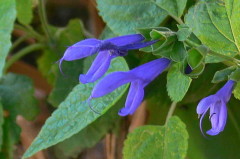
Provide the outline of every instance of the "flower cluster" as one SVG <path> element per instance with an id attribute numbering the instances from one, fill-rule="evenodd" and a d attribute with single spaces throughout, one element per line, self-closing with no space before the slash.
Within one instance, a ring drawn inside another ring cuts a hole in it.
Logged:
<path id="1" fill-rule="evenodd" d="M 140 34 L 132 34 L 130 35 L 121 36 L 103 40 L 93 39 L 86 39 L 75 44 L 68 48 L 65 52 L 59 63 L 59 67 L 62 72 L 61 65 L 64 60 L 69 61 L 76 60 L 99 53 L 98 54 L 87 73 L 79 75 L 79 81 L 85 84 L 86 83 L 94 82 L 104 75 L 107 71 L 113 58 L 120 56 L 126 56 L 129 50 L 140 49 L 154 44 L 158 40 L 145 42 L 145 38 Z M 98 98 L 110 93 L 119 87 L 130 82 L 130 87 L 124 108 L 119 111 L 120 116 L 132 115 L 141 103 L 144 97 L 144 88 L 167 68 L 169 67 L 171 60 L 165 58 L 161 58 L 149 62 L 135 68 L 127 72 L 115 72 L 108 75 L 101 80 L 93 89 L 88 101 L 94 98 Z M 235 82 L 230 80 L 215 94 L 207 97 L 201 100 L 197 107 L 197 113 L 200 117 L 200 129 L 203 134 L 202 125 L 202 120 L 210 108 L 210 119 L 212 128 L 206 132 L 210 135 L 217 135 L 224 129 L 227 118 L 227 109 L 226 105 L 230 98 Z M 191 72 L 191 69 L 188 65 L 185 71 L 187 74 Z"/>
<path id="2" fill-rule="evenodd" d="M 123 56 L 127 55 L 128 51 L 131 50 L 138 49 L 149 46 L 158 41 L 154 41 L 144 42 L 145 38 L 140 34 L 133 34 L 131 35 L 121 36 L 104 40 L 92 39 L 87 39 L 79 42 L 73 45 L 66 50 L 63 56 L 60 60 L 59 65 L 61 71 L 61 65 L 64 60 L 67 61 L 77 60 L 98 53 L 98 54 L 87 73 L 85 75 L 81 74 L 79 78 L 80 82 L 85 83 L 93 82 L 97 80 L 104 75 L 107 71 L 110 65 L 112 59 L 118 56 Z M 133 69 L 127 72 L 115 72 L 108 75 L 101 80 L 94 88 L 89 99 L 101 97 L 111 92 L 119 87 L 124 84 L 131 83 L 130 89 L 126 100 L 125 107 L 119 111 L 119 115 L 124 116 L 129 114 L 133 114 L 138 107 L 141 103 L 144 97 L 144 87 L 150 83 L 153 80 L 167 68 L 171 62 L 170 60 L 165 58 L 161 58 L 147 63 Z"/>

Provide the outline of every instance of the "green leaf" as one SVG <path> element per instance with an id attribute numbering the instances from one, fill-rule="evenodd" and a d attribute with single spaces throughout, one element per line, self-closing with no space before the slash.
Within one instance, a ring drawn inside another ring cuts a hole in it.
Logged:
<path id="1" fill-rule="evenodd" d="M 185 75 L 180 71 L 181 65 L 180 63 L 175 63 L 177 64 L 172 65 L 168 72 L 167 77 L 167 88 L 168 94 L 172 100 L 176 102 L 181 101 L 187 92 L 192 80 L 191 78 Z"/>
<path id="2" fill-rule="evenodd" d="M 186 6 L 187 0 L 156 0 L 157 5 L 168 12 L 168 14 L 173 16 L 180 17 L 181 17 Z"/>
<path id="3" fill-rule="evenodd" d="M 179 29 L 177 32 L 177 36 L 179 41 L 183 41 L 187 40 L 190 36 L 192 32 L 190 28 L 185 24 L 180 24 L 182 25 L 178 25 L 178 29 Z"/>
<path id="4" fill-rule="evenodd" d="M 124 144 L 124 148 L 123 153 L 124 159 L 155 159 L 159 158 L 164 159 L 183 159 L 186 157 L 188 145 L 188 133 L 185 125 L 179 118 L 175 116 L 170 118 L 166 125 L 162 126 L 143 126 L 139 128 L 136 128 L 133 132 L 128 135 L 127 139 Z"/>
<path id="5" fill-rule="evenodd" d="M 186 75 L 192 78 L 198 78 L 199 75 L 202 74 L 205 68 L 205 64 L 204 63 L 200 63 L 200 65 L 192 70 L 193 71 Z"/>
<path id="6" fill-rule="evenodd" d="M 230 74 L 235 70 L 236 70 L 236 67 L 234 66 L 230 67 L 229 67 L 225 69 L 218 71 L 214 74 L 214 76 L 212 80 L 212 83 L 216 83 L 226 80 L 228 80 Z"/>
<path id="7" fill-rule="evenodd" d="M 203 56 L 200 51 L 195 48 L 191 48 L 193 49 L 188 50 L 188 55 L 187 59 L 188 63 L 192 69 L 194 69 L 198 67 L 202 62 L 203 60 Z"/>
<path id="8" fill-rule="evenodd" d="M 136 33 L 135 29 L 138 28 L 150 27 L 159 26 L 167 16 L 167 12 L 156 5 L 155 1 L 149 0 L 140 0 L 136 1 L 128 0 L 97 0 L 98 7 L 99 11 L 99 13 L 112 31 L 116 34 L 119 35 L 123 35 L 127 34 Z"/>
<path id="9" fill-rule="evenodd" d="M 61 103 L 59 107 L 46 122 L 41 131 L 30 147 L 25 153 L 23 159 L 31 156 L 37 152 L 43 149 L 47 148 L 60 142 L 68 138 L 82 130 L 102 115 L 118 101 L 123 95 L 127 88 L 127 85 L 122 86 L 113 92 L 103 97 L 90 100 L 90 104 L 87 100 L 90 96 L 93 88 L 96 83 L 81 84 L 77 84 L 72 91 L 65 100 L 65 101 Z M 127 71 L 128 69 L 127 65 L 124 59 L 120 57 L 113 60 L 109 69 L 107 73 L 118 71 Z M 96 111 L 101 112 L 101 115 L 94 112 L 90 109 L 89 104 L 93 106 Z"/>
<path id="10" fill-rule="evenodd" d="M 9 73 L 0 80 L 0 92 L 1 102 L 4 107 L 4 109 L 8 110 L 10 112 L 11 116 L 21 115 L 28 120 L 32 120 L 38 115 L 39 111 L 39 109 L 37 101 L 34 96 L 34 91 L 33 84 L 30 78 L 26 76 Z"/>
<path id="11" fill-rule="evenodd" d="M 33 17 L 32 8 L 32 2 L 33 4 L 32 0 L 16 0 L 17 16 L 18 21 L 21 23 L 26 25 L 31 23 Z"/>
<path id="12" fill-rule="evenodd" d="M 183 43 L 178 41 L 175 41 L 173 45 L 172 51 L 170 53 L 170 57 L 173 61 L 177 62 L 181 62 L 182 61 L 186 58 L 187 54 L 187 52 Z"/>
<path id="13" fill-rule="evenodd" d="M 45 72 L 49 71 L 49 70 L 53 71 L 52 77 L 53 76 L 55 76 L 55 80 L 53 89 L 48 99 L 48 100 L 53 106 L 57 107 L 67 96 L 74 86 L 76 86 L 79 82 L 79 76 L 83 71 L 83 60 L 77 60 L 75 61 L 64 61 L 62 65 L 62 69 L 65 75 L 62 74 L 58 68 L 56 64 L 52 67 L 48 69 L 46 68 Z M 61 31 L 59 37 L 57 41 L 57 46 L 56 50 L 52 50 L 49 52 L 45 52 L 45 54 L 48 54 L 53 57 L 60 54 L 60 55 L 59 59 L 65 51 L 67 47 L 72 45 L 79 41 L 83 40 L 84 38 L 83 32 L 83 28 L 82 24 L 80 20 L 74 19 L 76 20 L 71 20 L 66 28 Z M 40 66 L 40 67 L 51 66 L 47 57 L 44 62 L 43 60 Z M 49 55 L 42 55 L 44 56 L 48 56 Z M 51 60 L 54 61 L 54 59 Z"/>
<path id="14" fill-rule="evenodd" d="M 45 49 L 43 52 L 43 53 L 39 59 L 37 60 L 38 68 L 47 80 L 49 84 L 54 85 L 56 76 L 56 74 L 53 65 L 55 64 L 58 58 L 57 54 L 53 51 L 49 49 Z"/>
<path id="15" fill-rule="evenodd" d="M 96 120 L 78 133 L 60 143 L 55 146 L 54 147 L 55 154 L 61 159 L 66 158 L 74 158 L 82 151 L 87 148 L 90 148 L 97 144 L 105 135 L 110 129 L 115 128 L 118 124 L 120 120 L 118 119 L 122 118 L 117 114 L 120 108 L 124 105 L 126 96 L 123 96 L 114 106 L 103 115 Z"/>
<path id="16" fill-rule="evenodd" d="M 240 100 L 240 83 L 237 83 L 236 87 L 234 89 L 233 93 L 235 98 L 239 100 Z"/>
<path id="17" fill-rule="evenodd" d="M 21 129 L 20 128 L 15 122 L 13 118 L 9 117 L 8 117 L 6 118 L 5 118 L 3 126 L 3 142 L 2 149 L 0 153 L 0 158 L 3 159 L 13 159 L 14 157 L 14 152 L 15 148 L 14 145 L 19 141 Z"/>
<path id="18" fill-rule="evenodd" d="M 3 141 L 3 130 L 4 116 L 3 107 L 1 103 L 0 104 L 0 152 L 2 147 Z"/>
<path id="19" fill-rule="evenodd" d="M 0 59 L 0 78 L 2 75 L 2 71 L 5 64 L 5 61 L 8 53 L 11 46 L 11 33 L 13 29 L 13 26 L 16 16 L 15 0 L 1 0 L 0 3 L 0 14 L 1 12 L 0 21 Z"/>
<path id="20" fill-rule="evenodd" d="M 237 69 L 230 74 L 229 79 L 234 81 L 239 82 L 240 80 L 240 68 Z"/>
<path id="21" fill-rule="evenodd" d="M 239 11 L 240 1 L 234 0 L 227 0 L 223 1 L 217 0 L 203 0 L 189 10 L 188 14 L 186 15 L 185 20 L 187 24 L 192 30 L 195 35 L 202 41 L 202 43 L 209 47 L 212 51 L 218 52 L 227 56 L 233 56 L 240 52 L 240 20 L 239 22 L 240 13 Z"/>

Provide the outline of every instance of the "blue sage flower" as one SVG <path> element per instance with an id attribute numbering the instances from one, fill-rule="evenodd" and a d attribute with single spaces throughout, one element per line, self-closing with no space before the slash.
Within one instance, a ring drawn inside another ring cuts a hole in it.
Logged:
<path id="1" fill-rule="evenodd" d="M 223 131 L 226 124 L 227 116 L 227 109 L 226 105 L 230 99 L 235 83 L 234 81 L 230 80 L 215 94 L 202 99 L 198 105 L 197 108 L 197 113 L 200 117 L 201 114 L 200 123 L 200 128 L 202 133 L 203 133 L 202 128 L 202 121 L 204 116 L 205 116 L 209 109 L 210 109 L 210 116 L 209 116 L 211 123 L 212 128 L 206 132 L 209 135 L 216 135 Z"/>
<path id="2" fill-rule="evenodd" d="M 127 55 L 128 51 L 131 50 L 138 49 L 151 45 L 157 41 L 157 40 L 154 41 L 144 42 L 145 38 L 140 34 L 130 34 L 132 35 L 128 35 L 116 37 L 104 40 L 100 40 L 92 38 L 93 39 L 87 39 L 79 42 L 69 47 L 65 52 L 59 63 L 59 67 L 62 73 L 61 67 L 62 61 L 69 61 L 81 59 L 94 54 L 98 53 L 98 54 L 87 73 L 85 75 L 81 74 L 79 78 L 80 82 L 85 83 L 93 82 L 95 81 L 105 74 L 109 67 L 112 59 L 118 56 L 123 56 Z"/>
<path id="3" fill-rule="evenodd" d="M 94 88 L 89 99 L 101 97 L 113 91 L 124 84 L 131 83 L 128 95 L 126 100 L 125 107 L 120 110 L 119 113 L 120 116 L 125 116 L 129 114 L 133 114 L 138 107 L 141 103 L 144 97 L 144 87 L 146 86 L 152 81 L 168 67 L 171 62 L 170 60 L 165 58 L 160 58 L 162 59 L 157 59 L 142 65 L 131 70 L 127 72 L 115 72 L 108 75 L 101 80 Z"/>

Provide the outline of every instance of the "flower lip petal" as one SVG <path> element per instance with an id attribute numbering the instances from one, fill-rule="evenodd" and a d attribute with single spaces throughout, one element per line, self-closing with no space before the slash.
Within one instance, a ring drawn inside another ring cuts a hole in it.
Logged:
<path id="1" fill-rule="evenodd" d="M 222 131 L 219 131 L 215 129 L 211 128 L 213 129 L 208 130 L 206 133 L 209 135 L 213 136 L 217 135 Z"/>
<path id="2" fill-rule="evenodd" d="M 126 100 L 125 107 L 120 110 L 118 114 L 121 116 L 125 116 L 131 114 L 133 114 L 135 111 L 140 105 L 144 97 L 144 90 L 143 83 L 139 80 L 135 80 L 137 81 L 131 82 L 131 84 L 130 89 Z"/>
<path id="3" fill-rule="evenodd" d="M 207 110 L 208 110 L 210 106 L 214 104 L 221 99 L 217 98 L 219 97 L 215 95 L 210 95 L 210 96 L 203 98 L 199 103 L 197 107 L 197 114 L 202 114 Z"/>
<path id="4" fill-rule="evenodd" d="M 110 65 L 111 61 L 111 59 L 115 56 L 111 56 L 108 52 L 109 51 L 101 51 L 97 56 L 91 66 L 87 73 L 85 75 L 83 74 L 80 75 L 79 80 L 80 82 L 85 84 L 86 83 L 94 82 L 104 75 L 107 71 Z"/>
<path id="5" fill-rule="evenodd" d="M 132 44 L 141 42 L 142 41 L 146 39 L 140 34 L 129 34 L 131 35 L 126 35 L 112 38 L 104 40 L 105 41 L 110 42 L 118 46 L 122 46 Z"/>

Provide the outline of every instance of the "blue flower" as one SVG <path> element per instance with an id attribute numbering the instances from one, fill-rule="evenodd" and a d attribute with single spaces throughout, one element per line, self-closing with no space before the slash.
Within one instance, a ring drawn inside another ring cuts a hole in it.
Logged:
<path id="1" fill-rule="evenodd" d="M 227 116 L 227 109 L 226 105 L 230 99 L 235 83 L 234 81 L 230 80 L 215 94 L 202 99 L 200 102 L 197 107 L 197 114 L 200 115 L 201 115 L 200 122 L 200 128 L 202 133 L 203 133 L 202 128 L 202 120 L 210 108 L 210 119 L 212 127 L 211 129 L 206 132 L 209 135 L 216 135 L 223 131 L 226 124 Z"/>
<path id="2" fill-rule="evenodd" d="M 138 107 L 141 103 L 144 97 L 144 87 L 146 86 L 152 81 L 160 74 L 169 66 L 171 62 L 170 60 L 165 58 L 160 58 L 162 59 L 157 59 L 142 65 L 131 70 L 127 72 L 115 72 L 108 75 L 101 80 L 94 88 L 89 99 L 101 97 L 113 91 L 124 84 L 131 83 L 131 84 L 128 95 L 126 100 L 125 107 L 120 110 L 119 113 L 120 116 L 125 116 L 129 114 L 133 114 Z"/>
<path id="3" fill-rule="evenodd" d="M 132 35 L 128 35 L 116 37 L 104 40 L 93 39 L 87 39 L 79 42 L 73 45 L 66 50 L 63 56 L 60 60 L 59 65 L 59 67 L 62 73 L 61 66 L 62 63 L 65 59 L 65 61 L 69 61 L 81 59 L 94 54 L 98 53 L 97 57 L 96 58 L 92 64 L 90 68 L 86 74 L 81 74 L 79 78 L 80 82 L 85 83 L 93 82 L 95 81 L 105 74 L 109 67 L 112 59 L 118 56 L 125 56 L 129 50 L 139 49 L 153 44 L 158 40 L 146 42 L 144 42 L 145 38 L 140 34 L 130 34 Z"/>

